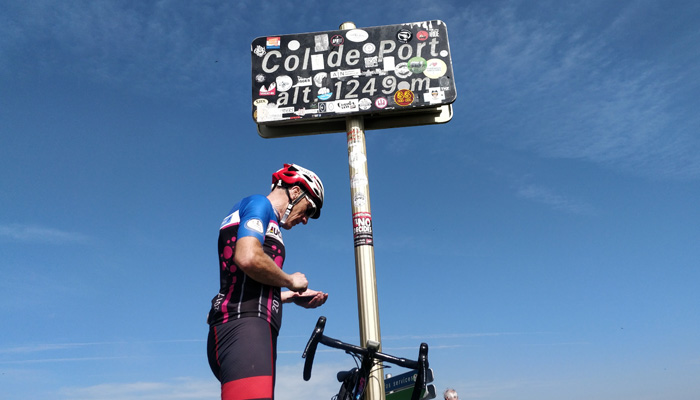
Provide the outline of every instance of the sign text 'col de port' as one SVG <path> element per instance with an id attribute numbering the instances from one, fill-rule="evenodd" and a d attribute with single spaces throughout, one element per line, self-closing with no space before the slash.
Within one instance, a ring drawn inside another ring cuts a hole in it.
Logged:
<path id="1" fill-rule="evenodd" d="M 342 119 L 349 115 L 379 115 L 434 108 L 455 102 L 456 92 L 446 27 L 440 19 L 421 22 L 344 30 L 262 37 L 255 38 L 251 44 L 253 117 L 258 125 L 277 125 L 312 122 L 316 120 Z"/>

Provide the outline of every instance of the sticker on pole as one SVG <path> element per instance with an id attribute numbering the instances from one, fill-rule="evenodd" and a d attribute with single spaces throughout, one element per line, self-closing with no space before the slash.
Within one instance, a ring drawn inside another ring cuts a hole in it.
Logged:
<path id="1" fill-rule="evenodd" d="M 360 246 L 367 245 L 373 246 L 373 239 L 372 222 L 371 213 L 367 212 L 360 212 L 353 214 L 353 226 L 354 246 L 356 247 Z"/>

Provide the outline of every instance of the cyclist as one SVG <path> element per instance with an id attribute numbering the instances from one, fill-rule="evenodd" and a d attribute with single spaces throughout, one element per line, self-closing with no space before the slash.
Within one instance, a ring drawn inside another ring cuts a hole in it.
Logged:
<path id="1" fill-rule="evenodd" d="M 306 224 L 310 218 L 319 218 L 324 198 L 323 184 L 315 173 L 296 164 L 284 164 L 283 168 L 272 174 L 272 188 L 269 196 L 255 195 L 240 200 L 221 224 L 218 242 L 220 281 L 220 292 L 213 298 L 208 320 L 210 326 L 207 345 L 208 360 L 213 373 L 221 383 L 221 400 L 274 399 L 274 388 L 277 338 L 281 323 L 283 303 L 293 302 L 307 308 L 320 307 L 326 300 L 329 294 L 309 289 L 306 276 L 302 272 L 287 273 L 282 270 L 285 257 L 285 249 L 280 229 L 290 229 L 299 223 Z M 290 289 L 282 292 L 281 287 Z"/>
<path id="2" fill-rule="evenodd" d="M 459 400 L 459 398 L 458 394 L 455 389 L 449 388 L 445 390 L 443 394 L 444 398 L 444 400 Z"/>

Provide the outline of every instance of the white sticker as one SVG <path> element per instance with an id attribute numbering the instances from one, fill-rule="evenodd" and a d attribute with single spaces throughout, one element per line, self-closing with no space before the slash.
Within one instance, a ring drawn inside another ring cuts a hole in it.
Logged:
<path id="1" fill-rule="evenodd" d="M 366 197 L 364 193 L 359 192 L 354 195 L 353 200 L 354 205 L 359 208 L 364 206 L 367 204 L 366 199 Z"/>
<path id="2" fill-rule="evenodd" d="M 254 54 L 259 57 L 263 57 L 266 53 L 266 52 L 265 48 L 260 45 L 257 45 L 255 49 L 253 51 Z"/>
<path id="3" fill-rule="evenodd" d="M 324 65 L 323 54 L 315 54 L 311 56 L 312 70 L 320 70 L 324 69 Z"/>
<path id="4" fill-rule="evenodd" d="M 285 119 L 282 114 L 289 114 L 295 112 L 294 107 L 287 107 L 279 108 L 276 103 L 272 103 L 265 105 L 259 105 L 257 108 L 257 121 L 261 122 L 278 120 Z"/>
<path id="5" fill-rule="evenodd" d="M 400 78 L 406 78 L 410 76 L 411 75 L 411 71 L 410 71 L 406 62 L 402 62 L 397 65 L 396 64 L 395 72 L 396 76 Z"/>
<path id="6" fill-rule="evenodd" d="M 327 35 L 317 35 L 315 36 L 314 37 L 314 42 L 315 46 L 314 47 L 315 51 L 318 52 L 327 51 L 329 48 L 329 40 Z"/>
<path id="7" fill-rule="evenodd" d="M 447 66 L 445 62 L 439 59 L 434 58 L 427 60 L 426 64 L 426 68 L 423 72 L 425 76 L 432 79 L 436 79 L 441 77 L 445 75 L 447 71 Z"/>
<path id="8" fill-rule="evenodd" d="M 353 42 L 362 42 L 368 39 L 369 35 L 366 31 L 358 29 L 355 29 L 348 31 L 345 36 L 349 40 Z"/>
<path id="9" fill-rule="evenodd" d="M 305 77 L 297 76 L 297 85 L 296 83 L 295 87 L 300 87 L 311 86 L 312 84 L 312 78 L 310 77 Z"/>
<path id="10" fill-rule="evenodd" d="M 349 164 L 355 168 L 358 168 L 362 166 L 367 160 L 366 156 L 361 152 L 356 152 L 354 151 L 349 154 Z"/>
<path id="11" fill-rule="evenodd" d="M 389 56 L 391 57 L 384 57 L 382 61 L 383 63 L 383 70 L 386 71 L 393 71 L 395 68 L 395 60 L 393 56 Z"/>
<path id="12" fill-rule="evenodd" d="M 318 105 L 318 111 L 319 113 L 330 112 L 334 112 L 334 102 L 319 102 Z M 322 88 L 318 90 L 320 94 L 325 89 L 327 91 L 329 90 L 326 88 Z"/>
<path id="13" fill-rule="evenodd" d="M 360 138 L 356 138 L 354 134 L 352 140 L 348 142 L 349 149 L 348 152 L 349 154 L 358 152 L 362 153 L 363 149 L 362 144 Z"/>
<path id="14" fill-rule="evenodd" d="M 355 77 L 359 76 L 362 72 L 361 69 L 351 69 L 349 70 L 343 70 L 331 71 L 330 77 L 333 79 L 343 78 L 348 77 Z"/>
<path id="15" fill-rule="evenodd" d="M 278 90 L 283 92 L 289 90 L 293 85 L 293 81 L 291 77 L 285 75 L 281 75 L 276 78 L 276 82 L 277 88 Z"/>
<path id="16" fill-rule="evenodd" d="M 363 45 L 362 49 L 365 54 L 372 54 L 375 52 L 376 48 L 376 46 L 372 43 L 367 43 Z"/>
<path id="17" fill-rule="evenodd" d="M 271 119 L 268 114 L 267 109 L 264 107 L 258 107 L 255 113 L 255 120 L 258 122 L 265 122 Z"/>
<path id="18" fill-rule="evenodd" d="M 362 98 L 359 102 L 359 108 L 362 110 L 367 110 L 372 107 L 372 102 L 370 99 L 366 98 Z"/>
<path id="19" fill-rule="evenodd" d="M 359 104 L 358 100 L 354 99 L 348 99 L 344 100 L 339 100 L 335 102 L 335 108 L 337 113 L 355 112 L 359 111 Z"/>
<path id="20" fill-rule="evenodd" d="M 363 173 L 359 173 L 357 174 L 351 178 L 351 186 L 354 188 L 359 188 L 367 185 L 368 184 L 368 180 L 366 176 Z"/>
<path id="21" fill-rule="evenodd" d="M 427 93 L 424 93 L 424 102 L 431 103 L 440 103 L 440 102 L 445 100 L 445 93 L 443 89 L 439 87 L 435 87 L 437 88 L 429 88 Z"/>
<path id="22" fill-rule="evenodd" d="M 261 220 L 259 219 L 251 219 L 246 222 L 245 227 L 251 230 L 252 231 L 262 234 L 264 233 L 263 225 Z"/>
<path id="23" fill-rule="evenodd" d="M 300 42 L 296 40 L 293 40 L 288 43 L 288 49 L 294 51 L 298 50 L 300 47 Z"/>
<path id="24" fill-rule="evenodd" d="M 321 87 L 323 87 L 325 83 L 328 76 L 329 75 L 325 72 L 319 72 L 313 77 L 313 81 L 316 86 L 320 88 Z"/>

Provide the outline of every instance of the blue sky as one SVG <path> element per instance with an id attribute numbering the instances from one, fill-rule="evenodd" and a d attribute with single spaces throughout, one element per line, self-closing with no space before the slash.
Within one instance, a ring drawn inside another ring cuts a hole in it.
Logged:
<path id="1" fill-rule="evenodd" d="M 327 186 L 323 218 L 285 233 L 286 270 L 307 273 L 311 287 L 331 293 L 327 305 L 312 311 L 287 305 L 279 345 L 277 399 L 329 398 L 337 388 L 333 373 L 352 364 L 348 357 L 334 350 L 319 353 L 311 382 L 302 381 L 300 354 L 318 315 L 328 316 L 327 334 L 354 343 L 359 341 L 346 141 L 343 133 L 278 139 L 260 139 L 251 116 L 250 41 L 261 36 L 333 30 L 348 19 L 360 27 L 439 19 L 447 24 L 458 95 L 452 121 L 444 125 L 369 131 L 367 145 L 383 350 L 413 358 L 421 341 L 428 342 L 437 391 L 453 386 L 463 399 L 504 400 L 600 399 L 696 399 L 700 389 L 700 301 L 697 294 L 700 253 L 700 106 L 697 94 L 700 90 L 700 5 L 689 1 L 559 1 L 304 2 L 59 1 L 0 2 L 0 386 L 3 399 L 210 399 L 218 396 L 218 383 L 209 370 L 205 357 L 206 313 L 217 288 L 216 241 L 219 222 L 239 197 L 267 192 L 271 173 L 289 161 L 317 171 Z"/>

